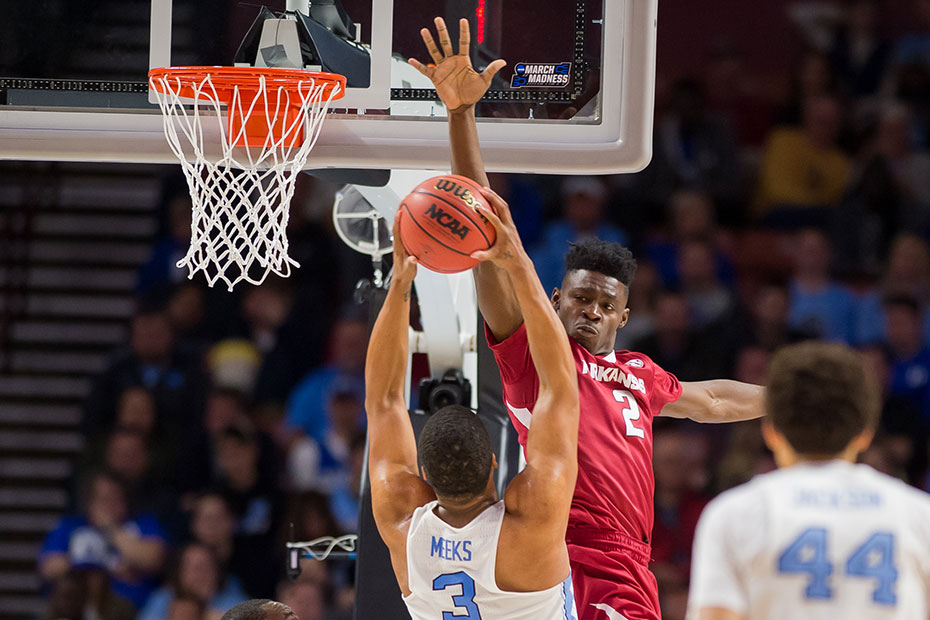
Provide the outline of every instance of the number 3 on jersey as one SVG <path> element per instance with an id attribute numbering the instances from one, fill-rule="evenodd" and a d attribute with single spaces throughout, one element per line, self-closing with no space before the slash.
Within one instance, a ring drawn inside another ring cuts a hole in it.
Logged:
<path id="1" fill-rule="evenodd" d="M 829 583 L 829 578 L 835 569 L 828 556 L 827 543 L 828 534 L 825 528 L 807 528 L 785 550 L 778 559 L 778 570 L 782 573 L 806 573 L 811 577 L 805 590 L 805 597 L 809 599 L 830 599 L 834 595 Z M 875 603 L 886 605 L 896 605 L 897 599 L 893 588 L 899 575 L 894 563 L 894 538 L 892 533 L 879 532 L 872 535 L 852 553 L 845 563 L 845 574 L 849 576 L 873 579 L 875 583 L 872 598 Z"/>
<path id="2" fill-rule="evenodd" d="M 635 421 L 640 420 L 641 414 L 638 404 L 631 392 L 624 390 L 613 390 L 614 399 L 623 406 L 621 413 L 624 418 L 626 426 L 626 436 L 642 438 L 646 438 L 644 429 L 634 425 Z"/>
<path id="3" fill-rule="evenodd" d="M 482 620 L 480 613 L 474 599 L 476 593 L 474 580 L 463 571 L 448 573 L 441 575 L 433 580 L 433 591 L 444 590 L 453 586 L 461 586 L 461 594 L 452 594 L 452 602 L 454 606 L 465 610 L 465 614 L 457 614 L 451 611 L 442 611 L 442 620 Z"/>

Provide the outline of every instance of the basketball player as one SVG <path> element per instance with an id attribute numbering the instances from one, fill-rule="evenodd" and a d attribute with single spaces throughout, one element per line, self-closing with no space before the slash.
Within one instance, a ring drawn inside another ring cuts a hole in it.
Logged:
<path id="1" fill-rule="evenodd" d="M 406 373 L 411 286 L 418 266 L 405 252 L 399 234 L 400 214 L 394 225 L 394 267 L 389 291 L 372 333 L 366 364 L 366 407 L 369 437 L 369 468 L 373 513 L 378 529 L 389 550 L 395 575 L 413 620 L 456 618 L 508 620 L 575 620 L 568 554 L 564 537 L 577 469 L 578 395 L 574 364 L 566 337 L 521 244 L 506 204 L 488 189 L 484 192 L 501 217 L 482 211 L 498 232 L 494 248 L 473 257 L 492 261 L 514 280 L 516 297 L 526 319 L 530 355 L 537 360 L 539 372 L 539 404 L 526 450 L 527 466 L 509 485 L 501 502 L 493 482 L 495 463 L 488 433 L 476 415 L 463 406 L 446 406 L 430 416 L 416 445 L 404 397 Z M 418 476 L 418 455 L 423 477 Z"/>
<path id="2" fill-rule="evenodd" d="M 763 436 L 781 469 L 725 492 L 708 505 L 699 522 L 694 548 L 688 618 L 699 620 L 779 619 L 783 618 L 881 620 L 927 619 L 930 615 L 930 496 L 855 461 L 858 454 L 868 447 L 879 419 L 880 397 L 858 354 L 842 346 L 811 342 L 784 348 L 773 358 L 767 385 L 766 408 L 769 416 L 763 424 Z"/>
<path id="3" fill-rule="evenodd" d="M 550 299 L 571 341 L 579 381 L 580 413 L 578 479 L 569 519 L 567 539 L 580 620 L 660 620 L 656 579 L 648 569 L 653 522 L 652 419 L 658 415 L 708 422 L 736 421 L 759 417 L 763 414 L 762 387 L 724 380 L 682 383 L 640 353 L 613 350 L 617 330 L 625 325 L 630 314 L 626 304 L 636 265 L 631 253 L 620 245 L 592 239 L 573 246 L 566 258 L 567 268 L 561 287 L 554 290 Z M 506 405 L 522 446 L 526 446 L 531 419 L 536 425 L 538 358 L 529 358 L 524 314 L 516 298 L 513 278 L 493 263 L 483 263 L 474 270 L 479 307 L 486 322 L 486 334 L 500 369 Z M 448 109 L 453 172 L 470 178 L 484 186 L 488 184 L 478 144 L 474 105 L 486 91 L 494 74 L 506 63 L 496 59 L 481 75 L 473 70 L 468 55 L 470 37 L 467 19 L 460 22 L 459 53 L 454 54 L 450 36 L 442 18 L 435 18 L 439 46 L 427 28 L 420 31 L 433 62 L 427 66 L 411 58 L 410 63 L 433 81 L 439 96 Z"/>

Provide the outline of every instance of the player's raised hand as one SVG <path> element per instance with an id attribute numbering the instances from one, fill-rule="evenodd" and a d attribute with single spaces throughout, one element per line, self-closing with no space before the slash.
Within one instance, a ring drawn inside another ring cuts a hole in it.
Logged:
<path id="1" fill-rule="evenodd" d="M 403 211 L 398 209 L 393 226 L 393 267 L 391 279 L 392 284 L 409 286 L 413 281 L 416 275 L 417 269 L 417 259 L 406 251 L 401 238 L 400 225 L 401 218 L 404 217 Z"/>
<path id="2" fill-rule="evenodd" d="M 527 256 L 524 249 L 507 203 L 492 189 L 486 187 L 481 189 L 481 192 L 494 209 L 487 209 L 481 205 L 476 206 L 476 211 L 491 223 L 496 233 L 496 239 L 494 245 L 487 250 L 477 251 L 471 254 L 472 258 L 481 261 L 489 261 L 506 270 L 519 265 L 521 260 Z"/>
<path id="3" fill-rule="evenodd" d="M 477 73 L 472 66 L 469 55 L 470 39 L 470 28 L 468 20 L 463 17 L 460 21 L 460 37 L 458 54 L 454 53 L 450 36 L 444 20 L 440 17 L 435 17 L 435 22 L 439 43 L 438 47 L 429 29 L 425 28 L 421 29 L 421 35 L 433 62 L 427 66 L 412 58 L 408 59 L 409 63 L 432 81 L 443 104 L 450 111 L 475 104 L 489 88 L 492 78 L 507 63 L 501 59 L 496 60 L 489 64 L 482 73 Z"/>

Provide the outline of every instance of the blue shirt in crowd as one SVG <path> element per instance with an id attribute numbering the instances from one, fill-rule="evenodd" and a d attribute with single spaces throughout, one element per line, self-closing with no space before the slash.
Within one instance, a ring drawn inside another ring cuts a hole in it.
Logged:
<path id="1" fill-rule="evenodd" d="M 847 289 L 831 283 L 815 294 L 803 292 L 795 282 L 790 285 L 790 300 L 789 324 L 797 330 L 830 341 L 850 344 L 854 341 L 857 322 L 857 310 L 855 298 Z"/>

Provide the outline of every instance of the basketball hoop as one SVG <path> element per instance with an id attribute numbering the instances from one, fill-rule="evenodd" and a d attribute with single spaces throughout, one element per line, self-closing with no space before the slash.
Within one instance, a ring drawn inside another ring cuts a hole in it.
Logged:
<path id="1" fill-rule="evenodd" d="M 181 162 L 193 203 L 191 248 L 177 266 L 189 268 L 188 278 L 203 270 L 210 286 L 223 279 L 230 291 L 241 279 L 259 285 L 271 272 L 287 278 L 296 262 L 288 257 L 286 231 L 295 182 L 317 140 L 331 102 L 345 95 L 346 78 L 336 74 L 295 69 L 240 67 L 193 67 L 156 68 L 149 72 L 149 82 L 164 116 L 164 132 L 170 147 Z M 229 116 L 224 122 L 222 113 L 224 106 Z"/>

